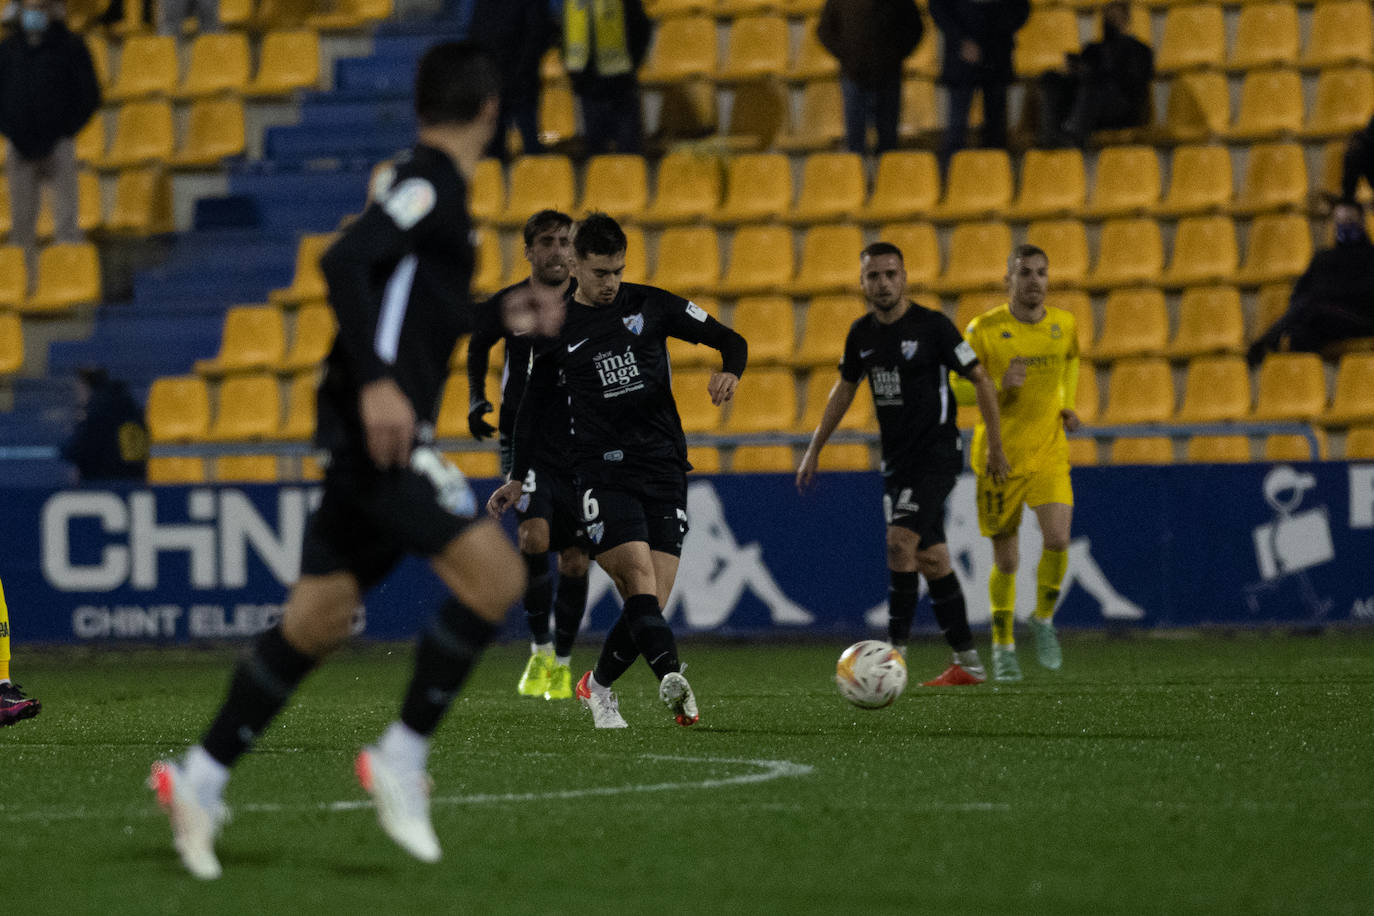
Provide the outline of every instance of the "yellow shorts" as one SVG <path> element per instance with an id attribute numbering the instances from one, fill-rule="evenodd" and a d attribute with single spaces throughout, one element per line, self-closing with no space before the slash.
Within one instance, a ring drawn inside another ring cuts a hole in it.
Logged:
<path id="1" fill-rule="evenodd" d="M 1033 508 L 1052 503 L 1073 505 L 1073 495 L 1068 464 L 1064 464 L 1023 475 L 1011 477 L 1001 485 L 995 484 L 990 476 L 977 476 L 977 503 L 979 527 L 983 536 L 992 537 L 1014 533 L 1019 530 L 1023 505 Z"/>

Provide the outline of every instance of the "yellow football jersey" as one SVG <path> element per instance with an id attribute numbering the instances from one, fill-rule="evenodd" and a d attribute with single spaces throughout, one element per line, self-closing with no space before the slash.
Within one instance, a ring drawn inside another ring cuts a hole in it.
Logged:
<path id="1" fill-rule="evenodd" d="M 1045 317 L 1034 324 L 1015 318 L 1006 304 L 974 318 L 964 335 L 998 388 L 1003 446 L 1015 477 L 1068 463 L 1068 447 L 1059 411 L 1075 404 L 1079 360 L 1076 325 L 1071 312 L 1047 305 Z M 1014 357 L 1022 357 L 1026 362 L 1026 381 L 1018 392 L 1002 392 L 1002 379 Z M 970 458 L 974 471 L 980 475 L 986 472 L 986 428 L 980 421 L 975 430 Z"/>

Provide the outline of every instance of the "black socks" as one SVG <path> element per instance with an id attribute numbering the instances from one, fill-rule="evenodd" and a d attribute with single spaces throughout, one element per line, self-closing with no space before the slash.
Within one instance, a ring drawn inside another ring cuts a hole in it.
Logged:
<path id="1" fill-rule="evenodd" d="M 414 673 L 402 706 L 401 722 L 420 735 L 430 736 L 477 661 L 486 645 L 498 630 L 498 625 L 486 621 L 455 599 L 449 598 L 419 640 Z"/>
<path id="2" fill-rule="evenodd" d="M 219 712 L 202 739 L 201 744 L 212 758 L 226 766 L 232 766 L 247 750 L 287 702 L 300 683 L 315 665 L 315 659 L 297 650 L 285 640 L 279 624 L 260 634 L 249 652 L 238 664 L 231 679 L 229 690 Z"/>

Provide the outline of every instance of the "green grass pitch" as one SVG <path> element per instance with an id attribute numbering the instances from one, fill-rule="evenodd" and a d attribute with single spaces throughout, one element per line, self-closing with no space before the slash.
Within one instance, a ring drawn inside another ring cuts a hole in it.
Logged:
<path id="1" fill-rule="evenodd" d="M 893 708 L 870 712 L 846 706 L 829 680 L 842 645 L 687 643 L 682 648 L 704 717 L 692 730 L 673 725 L 641 663 L 619 685 L 629 731 L 597 734 L 579 705 L 517 698 L 513 691 L 526 649 L 513 644 L 490 651 L 437 737 L 432 760 L 435 823 L 446 857 L 434 867 L 411 861 L 384 838 L 351 775 L 352 754 L 394 714 L 409 666 L 409 646 L 364 646 L 330 659 L 236 773 L 227 798 L 236 815 L 218 843 L 225 877 L 203 885 L 183 873 L 170 847 L 167 825 L 143 785 L 150 762 L 195 741 L 221 695 L 235 653 L 224 651 L 18 651 L 14 669 L 45 708 L 40 717 L 0 731 L 0 834 L 4 841 L 3 910 L 12 914 L 697 913 L 1368 913 L 1374 896 L 1374 632 L 1342 631 L 1315 636 L 1268 634 L 1120 639 L 1093 633 L 1065 633 L 1065 670 L 1038 670 L 1029 638 L 1022 647 L 1023 684 L 933 690 L 911 686 Z M 944 667 L 942 646 L 927 640 L 911 648 L 913 683 Z M 596 649 L 583 645 L 574 661 L 586 665 Z"/>

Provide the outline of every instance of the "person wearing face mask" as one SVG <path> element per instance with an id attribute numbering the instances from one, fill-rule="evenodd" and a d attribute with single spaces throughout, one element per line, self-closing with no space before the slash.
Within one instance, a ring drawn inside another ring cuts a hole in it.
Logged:
<path id="1" fill-rule="evenodd" d="M 1348 199 L 1337 202 L 1332 211 L 1335 244 L 1316 253 L 1305 272 L 1297 280 L 1290 295 L 1289 307 L 1249 349 L 1247 359 L 1253 365 L 1260 363 L 1267 353 L 1278 351 L 1320 352 L 1332 343 L 1357 337 L 1374 337 L 1374 246 L 1366 230 L 1364 209 L 1357 201 Z"/>
<path id="2" fill-rule="evenodd" d="M 8 141 L 8 170 L 12 217 L 11 242 L 25 249 L 31 286 L 35 275 L 37 256 L 35 232 L 42 181 L 50 182 L 56 242 L 79 242 L 84 239 L 78 224 L 78 173 L 74 137 L 99 109 L 101 98 L 97 75 L 86 45 L 57 18 L 49 0 L 23 0 L 16 22 L 17 28 L 0 43 L 0 132 Z"/>
<path id="3" fill-rule="evenodd" d="M 1043 74 L 1039 82 L 1042 103 L 1039 145 L 1045 147 L 1072 145 L 1082 146 L 1092 131 L 1143 126 L 1150 118 L 1149 93 L 1154 71 L 1154 55 L 1150 47 L 1129 33 L 1130 7 L 1124 0 L 1113 0 L 1102 11 L 1102 39 L 1085 46 L 1081 53 L 1066 56 L 1067 71 L 1053 71 Z"/>

